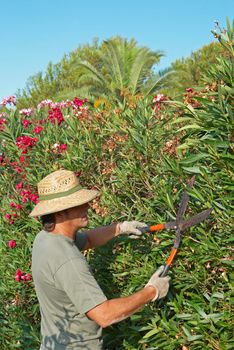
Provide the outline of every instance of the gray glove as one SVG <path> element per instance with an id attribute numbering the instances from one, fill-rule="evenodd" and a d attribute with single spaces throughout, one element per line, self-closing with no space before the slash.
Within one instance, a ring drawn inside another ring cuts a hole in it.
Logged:
<path id="1" fill-rule="evenodd" d="M 143 223 L 144 222 L 132 221 L 125 221 L 117 225 L 120 227 L 118 227 L 119 231 L 118 230 L 118 235 L 127 234 L 127 235 L 131 235 L 131 238 L 138 238 L 143 233 L 138 229 L 140 228 L 147 227 L 147 224 Z"/>
<path id="2" fill-rule="evenodd" d="M 166 276 L 167 277 L 159 277 L 162 272 L 163 272 L 164 268 L 163 264 L 162 266 L 159 267 L 157 271 L 153 274 L 148 282 L 145 287 L 149 286 L 153 286 L 156 290 L 156 294 L 152 301 L 154 301 L 158 299 L 160 299 L 166 296 L 168 292 L 169 288 L 169 283 L 170 277 Z"/>

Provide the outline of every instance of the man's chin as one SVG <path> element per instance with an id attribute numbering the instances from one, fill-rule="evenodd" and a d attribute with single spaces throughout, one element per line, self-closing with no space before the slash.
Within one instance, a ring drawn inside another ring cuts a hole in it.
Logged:
<path id="1" fill-rule="evenodd" d="M 88 225 L 89 221 L 89 219 L 88 218 L 84 218 L 83 221 L 82 225 L 83 223 L 83 227 L 86 227 Z"/>

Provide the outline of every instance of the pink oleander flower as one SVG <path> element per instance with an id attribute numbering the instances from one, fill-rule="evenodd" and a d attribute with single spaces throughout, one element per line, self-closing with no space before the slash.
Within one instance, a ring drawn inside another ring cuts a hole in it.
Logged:
<path id="1" fill-rule="evenodd" d="M 2 117 L 0 117 L 0 131 L 3 131 L 5 128 L 5 124 L 6 126 L 7 122 L 6 118 Z"/>
<path id="2" fill-rule="evenodd" d="M 72 102 L 72 107 L 76 109 L 80 107 L 85 103 L 87 102 L 87 99 L 84 99 L 82 100 L 77 97 L 75 97 Z"/>
<path id="3" fill-rule="evenodd" d="M 23 183 L 21 182 L 17 184 L 16 185 L 16 189 L 18 190 L 23 188 Z"/>
<path id="4" fill-rule="evenodd" d="M 36 126 L 33 130 L 34 134 L 38 135 L 39 134 L 42 132 L 43 128 L 40 126 Z"/>
<path id="5" fill-rule="evenodd" d="M 49 119 L 44 118 L 42 119 L 41 119 L 38 121 L 40 125 L 41 125 L 45 124 L 48 120 Z"/>
<path id="6" fill-rule="evenodd" d="M 6 220 L 9 220 L 7 221 L 11 220 L 12 215 L 8 213 L 8 214 L 5 215 Z"/>
<path id="7" fill-rule="evenodd" d="M 29 108 L 27 109 L 23 109 L 19 111 L 19 114 L 29 117 L 33 115 L 34 111 L 34 109 L 33 108 Z"/>
<path id="8" fill-rule="evenodd" d="M 26 157 L 21 155 L 19 158 L 20 163 L 23 164 L 26 162 Z"/>
<path id="9" fill-rule="evenodd" d="M 191 88 L 186 88 L 186 92 L 192 92 L 195 91 Z"/>
<path id="10" fill-rule="evenodd" d="M 3 99 L 0 103 L 0 105 L 5 106 L 8 104 L 13 104 L 15 106 L 17 102 L 16 98 L 17 97 L 13 95 L 11 96 L 7 96 L 9 97 L 3 98 Z"/>
<path id="11" fill-rule="evenodd" d="M 23 272 L 18 268 L 15 274 L 15 280 L 18 282 L 20 282 L 22 275 L 23 277 Z"/>
<path id="12" fill-rule="evenodd" d="M 11 162 L 10 165 L 14 167 L 18 165 L 18 163 L 16 162 Z"/>
<path id="13" fill-rule="evenodd" d="M 167 97 L 163 94 L 158 94 L 156 95 L 155 95 L 153 99 L 153 104 L 154 102 L 158 111 L 162 110 L 161 109 L 161 102 L 166 101 L 167 99 Z M 155 107 L 155 106 L 152 106 L 153 110 Z"/>
<path id="14" fill-rule="evenodd" d="M 11 248 L 15 248 L 16 246 L 16 241 L 14 240 L 9 240 L 8 243 L 8 247 Z"/>
<path id="15" fill-rule="evenodd" d="M 13 208 L 16 206 L 15 203 L 11 202 L 10 203 L 10 207 Z"/>
<path id="16" fill-rule="evenodd" d="M 7 124 L 7 122 L 6 118 L 2 117 L 0 117 L 0 125 Z"/>
<path id="17" fill-rule="evenodd" d="M 18 204 L 17 203 L 16 208 L 17 210 L 21 210 L 23 208 L 22 205 Z"/>
<path id="18" fill-rule="evenodd" d="M 153 102 L 161 102 L 167 100 L 167 97 L 163 94 L 157 94 L 155 97 L 154 95 Z"/>
<path id="19" fill-rule="evenodd" d="M 67 149 L 67 144 L 60 144 L 59 148 L 60 152 L 66 151 Z"/>
<path id="20" fill-rule="evenodd" d="M 59 148 L 60 145 L 57 143 L 55 143 L 52 147 L 52 149 L 56 149 L 55 150 Z"/>
<path id="21" fill-rule="evenodd" d="M 23 126 L 26 128 L 32 123 L 28 120 L 26 119 L 22 121 Z"/>
<path id="22" fill-rule="evenodd" d="M 10 163 L 13 168 L 14 166 L 14 170 L 18 173 L 19 173 L 19 174 L 23 172 L 23 170 L 19 165 L 17 162 L 12 162 Z"/>
<path id="23" fill-rule="evenodd" d="M 55 102 L 51 104 L 51 108 L 67 108 L 67 102 L 63 101 L 59 102 Z"/>
<path id="24" fill-rule="evenodd" d="M 32 203 L 37 204 L 38 202 L 38 197 L 39 199 L 38 195 L 34 194 L 31 194 L 30 198 L 29 198 L 31 202 Z"/>
<path id="25" fill-rule="evenodd" d="M 23 203 L 30 202 L 36 204 L 38 203 L 38 195 L 34 193 L 31 193 L 30 189 L 26 188 L 28 189 L 21 189 L 20 193 L 21 199 L 21 200 Z"/>
<path id="26" fill-rule="evenodd" d="M 27 273 L 25 274 L 24 274 L 21 276 L 21 280 L 26 281 L 30 281 L 31 279 L 31 274 Z"/>
<path id="27" fill-rule="evenodd" d="M 38 139 L 37 138 L 33 138 L 28 136 L 21 136 L 16 138 L 16 146 L 20 149 L 24 151 L 24 153 L 27 153 L 28 148 L 32 148 L 38 141 Z"/>
<path id="28" fill-rule="evenodd" d="M 64 120 L 63 115 L 60 109 L 60 108 L 55 107 L 57 108 L 53 108 L 48 111 L 48 118 L 53 124 L 57 123 L 59 126 Z"/>
<path id="29" fill-rule="evenodd" d="M 44 107 L 51 107 L 51 104 L 54 102 L 51 100 L 48 99 L 41 101 L 37 106 L 38 109 L 40 109 Z"/>
<path id="30" fill-rule="evenodd" d="M 16 168 L 15 166 L 15 171 L 19 174 L 23 172 L 23 169 L 22 168 L 17 166 Z"/>
<path id="31" fill-rule="evenodd" d="M 24 281 L 30 281 L 31 279 L 31 274 L 27 273 L 26 273 L 22 271 L 18 268 L 15 274 L 15 279 L 17 282 Z"/>

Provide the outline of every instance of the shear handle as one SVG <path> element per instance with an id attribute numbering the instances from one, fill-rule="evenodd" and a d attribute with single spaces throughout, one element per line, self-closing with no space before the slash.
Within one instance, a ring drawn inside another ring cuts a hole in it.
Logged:
<path id="1" fill-rule="evenodd" d="M 177 253 L 177 248 L 172 248 L 170 255 L 168 258 L 164 267 L 164 269 L 160 276 L 161 277 L 165 277 L 167 275 L 171 265 Z"/>
<path id="2" fill-rule="evenodd" d="M 165 224 L 158 224 L 154 225 L 148 226 L 141 228 L 137 228 L 143 233 L 150 232 L 154 232 L 162 230 L 165 228 Z"/>

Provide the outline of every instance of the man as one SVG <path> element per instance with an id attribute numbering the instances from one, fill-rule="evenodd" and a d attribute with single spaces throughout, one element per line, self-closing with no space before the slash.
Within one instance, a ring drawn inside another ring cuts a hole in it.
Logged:
<path id="1" fill-rule="evenodd" d="M 65 170 L 59 170 L 48 175 L 38 184 L 39 202 L 29 215 L 33 217 L 41 217 L 43 229 L 36 237 L 34 241 L 32 255 L 32 273 L 36 291 L 40 306 L 41 318 L 42 350 L 64 350 L 77 349 L 98 350 L 103 349 L 101 336 L 103 328 L 127 318 L 147 303 L 162 298 L 167 294 L 169 287 L 169 277 L 160 278 L 162 267 L 155 272 L 144 288 L 129 296 L 108 300 L 97 283 L 81 250 L 98 247 L 104 244 L 114 237 L 124 234 L 132 234 L 136 236 L 141 234 L 140 228 L 146 224 L 135 221 L 112 224 L 108 226 L 93 229 L 83 233 L 77 231 L 87 226 L 88 222 L 87 214 L 90 202 L 98 195 L 98 191 L 82 189 L 79 184 L 77 178 L 73 172 Z"/>

